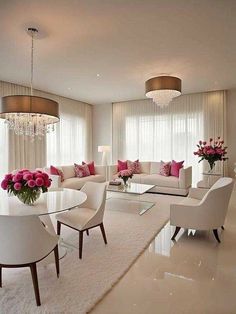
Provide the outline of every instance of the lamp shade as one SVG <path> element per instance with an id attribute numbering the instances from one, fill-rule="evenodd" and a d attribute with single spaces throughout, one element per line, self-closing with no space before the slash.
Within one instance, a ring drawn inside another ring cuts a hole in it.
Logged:
<path id="1" fill-rule="evenodd" d="M 111 146 L 106 145 L 104 146 L 98 146 L 98 152 L 110 152 L 111 150 Z"/>

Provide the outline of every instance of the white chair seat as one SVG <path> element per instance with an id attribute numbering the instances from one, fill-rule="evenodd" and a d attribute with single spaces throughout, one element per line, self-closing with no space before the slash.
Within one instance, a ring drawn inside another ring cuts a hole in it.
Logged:
<path id="1" fill-rule="evenodd" d="M 56 219 L 62 223 L 78 230 L 83 230 L 83 228 L 86 224 L 94 215 L 94 210 L 87 208 L 76 208 L 78 209 L 71 210 L 67 212 L 59 214 L 56 215 Z"/>
<path id="2" fill-rule="evenodd" d="M 195 206 L 200 204 L 201 200 L 196 199 L 188 197 L 184 199 L 179 203 L 178 204 L 184 205 L 188 205 L 192 206 L 191 205 Z"/>

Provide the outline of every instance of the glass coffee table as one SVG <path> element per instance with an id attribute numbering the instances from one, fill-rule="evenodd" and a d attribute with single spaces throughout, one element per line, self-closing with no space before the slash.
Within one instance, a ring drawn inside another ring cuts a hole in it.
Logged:
<path id="1" fill-rule="evenodd" d="M 138 183 L 133 183 L 133 182 L 128 184 L 128 186 L 124 186 L 123 184 L 117 186 L 113 185 L 108 185 L 107 187 L 107 191 L 121 193 L 129 195 L 138 196 L 138 200 L 137 198 L 125 198 L 121 197 L 117 198 L 112 196 L 107 199 L 108 201 L 112 199 L 112 209 L 116 209 L 117 206 L 118 210 L 120 206 L 126 206 L 128 201 L 130 206 L 137 209 L 139 211 L 139 215 L 145 214 L 144 213 L 155 205 L 155 203 L 146 201 L 140 200 L 139 196 L 140 196 L 147 192 L 151 190 L 156 185 L 150 185 Z"/>

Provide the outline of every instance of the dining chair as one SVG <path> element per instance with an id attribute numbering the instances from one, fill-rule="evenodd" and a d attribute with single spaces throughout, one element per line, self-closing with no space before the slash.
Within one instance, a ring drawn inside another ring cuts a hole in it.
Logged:
<path id="1" fill-rule="evenodd" d="M 213 233 L 217 241 L 220 243 L 218 232 L 218 227 L 224 229 L 224 224 L 232 191 L 233 190 L 234 182 L 232 178 L 226 177 L 221 177 L 210 189 L 192 188 L 190 189 L 188 197 L 181 202 L 177 204 L 171 204 L 170 209 L 170 224 L 176 227 L 174 234 L 171 239 L 174 240 L 181 228 L 193 229 L 198 230 L 213 230 Z"/>
<path id="2" fill-rule="evenodd" d="M 106 195 L 106 183 L 86 182 L 81 190 L 87 195 L 87 199 L 82 205 L 77 208 L 68 211 L 64 213 L 56 214 L 57 224 L 57 234 L 60 235 L 61 231 L 61 226 L 62 224 L 75 230 L 79 232 L 79 258 L 82 259 L 83 239 L 83 234 L 86 230 L 87 235 L 89 235 L 89 230 L 96 227 L 100 227 L 101 231 L 105 244 L 107 244 L 107 240 L 103 223 L 103 219 L 105 207 Z"/>
<path id="3" fill-rule="evenodd" d="M 56 269 L 57 277 L 59 277 L 59 267 L 58 244 L 58 237 L 49 233 L 44 227 L 38 216 L 34 215 L 28 216 L 0 216 L 0 287 L 2 287 L 2 268 L 7 268 L 30 267 L 37 306 L 41 306 L 36 263 L 42 260 L 46 257 L 54 250 Z"/>

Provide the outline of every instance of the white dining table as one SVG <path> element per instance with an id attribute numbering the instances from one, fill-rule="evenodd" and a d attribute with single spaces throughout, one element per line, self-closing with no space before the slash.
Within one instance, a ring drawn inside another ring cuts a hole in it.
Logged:
<path id="1" fill-rule="evenodd" d="M 50 216 L 67 210 L 72 210 L 85 202 L 87 198 L 87 196 L 84 192 L 76 190 L 68 189 L 60 188 L 62 189 L 50 190 L 46 193 L 42 193 L 37 201 L 32 205 L 26 205 L 21 202 L 17 197 L 13 195 L 9 195 L 6 191 L 2 190 L 0 192 L 0 215 L 16 216 L 35 215 L 39 216 L 47 231 L 55 235 L 56 232 L 54 227 Z M 59 252 L 60 258 L 64 257 L 66 253 L 66 250 L 68 247 L 67 243 L 60 237 L 59 244 Z M 45 259 L 46 263 L 51 263 L 54 259 Z"/>

